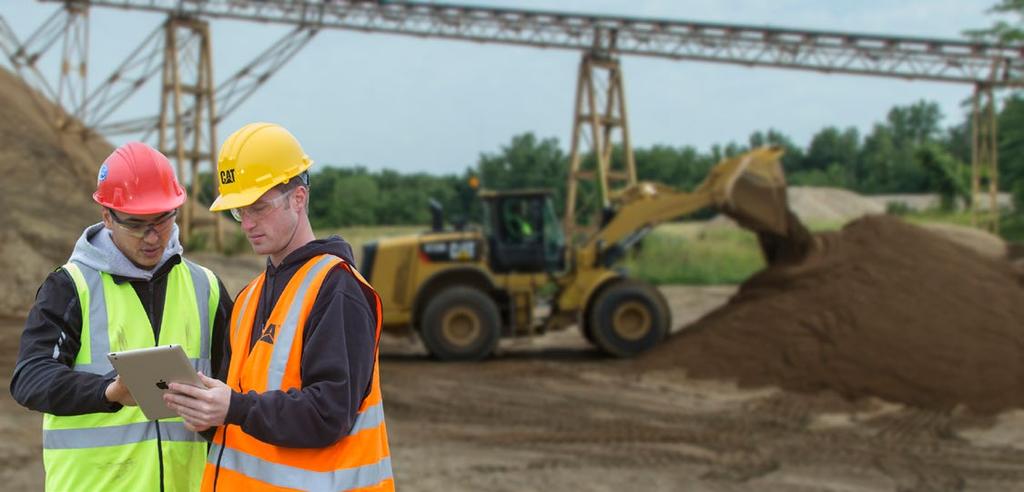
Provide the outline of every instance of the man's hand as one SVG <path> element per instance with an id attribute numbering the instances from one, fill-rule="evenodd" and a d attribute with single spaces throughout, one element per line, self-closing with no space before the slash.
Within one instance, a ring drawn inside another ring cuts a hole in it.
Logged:
<path id="1" fill-rule="evenodd" d="M 107 387 L 104 394 L 106 399 L 110 402 L 114 403 L 118 403 L 124 406 L 134 406 L 138 405 L 118 375 Z"/>
<path id="2" fill-rule="evenodd" d="M 198 373 L 201 380 L 207 388 L 199 388 L 187 384 L 173 383 L 169 384 L 169 391 L 165 393 L 163 397 L 166 405 L 180 415 L 185 421 L 186 428 L 193 431 L 203 431 L 223 424 L 226 418 L 232 391 L 227 385 L 220 381 Z"/>

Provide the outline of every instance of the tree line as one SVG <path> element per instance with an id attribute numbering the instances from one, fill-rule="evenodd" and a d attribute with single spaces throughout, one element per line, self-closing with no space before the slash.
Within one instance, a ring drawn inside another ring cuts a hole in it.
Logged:
<path id="1" fill-rule="evenodd" d="M 843 187 L 863 194 L 940 192 L 949 207 L 968 196 L 970 180 L 971 118 L 944 129 L 938 104 L 922 101 L 893 108 L 863 136 L 856 128 L 823 127 L 803 148 L 781 131 L 769 129 L 752 133 L 746 141 L 713 146 L 705 152 L 690 146 L 653 145 L 634 149 L 638 178 L 662 183 L 684 190 L 694 189 L 718 160 L 760 145 L 777 145 L 784 148 L 783 164 L 790 185 Z M 497 151 L 481 153 L 476 165 L 456 174 L 401 173 L 390 169 L 372 171 L 362 166 L 347 167 L 323 166 L 312 174 L 310 215 L 315 227 L 327 228 L 360 225 L 427 224 L 430 220 L 428 202 L 432 199 L 440 203 L 450 218 L 475 220 L 479 209 L 468 181 L 475 177 L 485 189 L 547 188 L 554 191 L 556 204 L 562 204 L 570 158 L 555 138 L 540 138 L 530 132 L 515 136 Z M 998 147 L 1000 182 L 1003 191 L 1013 191 L 1024 204 L 1024 94 L 1014 94 L 1002 100 L 997 114 L 999 131 Z M 620 162 L 624 155 L 619 147 L 612 157 Z"/>

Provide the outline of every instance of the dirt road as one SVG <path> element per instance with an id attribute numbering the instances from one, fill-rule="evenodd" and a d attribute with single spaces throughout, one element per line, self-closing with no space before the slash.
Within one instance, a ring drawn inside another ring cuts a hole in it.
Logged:
<path id="1" fill-rule="evenodd" d="M 806 395 L 771 389 L 740 389 L 727 382 L 689 380 L 678 371 L 638 373 L 628 361 L 608 360 L 587 346 L 574 331 L 552 334 L 530 343 L 504 342 L 501 356 L 479 364 L 442 364 L 426 359 L 417 343 L 389 336 L 383 343 L 382 377 L 395 472 L 402 491 L 641 490 L 750 491 L 971 490 L 1003 491 L 1024 488 L 1024 412 L 1011 412 L 984 419 L 957 412 L 945 414 L 912 409 L 875 400 L 847 402 L 829 393 Z M 0 397 L 0 478 L 6 490 L 41 490 L 40 417 L 15 405 L 5 390 Z M 732 287 L 666 287 L 677 327 L 725 301 L 733 291 Z M 0 319 L 0 376 L 6 389 L 16 352 L 21 320 Z"/>

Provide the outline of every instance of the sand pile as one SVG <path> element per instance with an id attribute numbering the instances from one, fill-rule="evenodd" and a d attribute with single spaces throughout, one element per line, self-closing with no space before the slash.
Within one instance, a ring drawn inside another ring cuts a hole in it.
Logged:
<path id="1" fill-rule="evenodd" d="M 100 208 L 90 199 L 96 184 L 96 175 L 101 163 L 114 149 L 105 139 L 95 137 L 85 140 L 79 137 L 59 134 L 49 125 L 28 89 L 15 75 L 0 68 L 0 199 L 0 271 L 6 272 L 0 278 L 0 316 L 23 316 L 30 309 L 37 288 L 48 273 L 66 261 L 84 227 L 100 220 Z M 198 207 L 196 221 L 212 229 L 214 217 L 203 207 Z"/>
<path id="2" fill-rule="evenodd" d="M 842 224 L 867 215 L 886 213 L 885 205 L 871 197 L 864 196 L 852 191 L 840 188 L 800 186 L 788 186 L 786 191 L 789 208 L 801 221 L 811 224 Z M 718 214 L 708 223 L 708 227 L 740 227 L 735 222 L 724 214 Z"/>
<path id="3" fill-rule="evenodd" d="M 787 192 L 790 209 L 805 223 L 843 223 L 867 215 L 885 213 L 885 206 L 870 198 L 861 195 L 855 192 L 839 188 L 791 186 L 787 188 Z"/>
<path id="4" fill-rule="evenodd" d="M 776 385 L 795 390 L 832 389 L 851 397 L 871 395 L 928 408 L 948 409 L 962 403 L 983 413 L 1024 406 L 1024 292 L 1008 261 L 988 258 L 927 230 L 887 216 L 870 216 L 850 223 L 841 231 L 816 236 L 812 255 L 794 266 L 774 266 L 750 278 L 731 301 L 636 361 L 644 369 L 683 366 L 691 377 L 734 379 L 745 385 Z"/>
<path id="5" fill-rule="evenodd" d="M 966 247 L 983 256 L 995 259 L 1007 259 L 1009 255 L 1009 249 L 1007 243 L 999 236 L 990 232 L 974 227 L 945 223 L 926 223 L 921 225 L 931 231 L 938 234 L 951 241 Z"/>
<path id="6" fill-rule="evenodd" d="M 0 271 L 6 272 L 0 279 L 0 315 L 21 315 L 27 312 L 34 298 L 36 289 L 46 274 L 65 262 L 75 241 L 85 226 L 98 221 L 98 209 L 91 199 L 99 164 L 113 149 L 107 142 L 97 139 L 85 142 L 76 137 L 60 136 L 49 126 L 25 87 L 16 76 L 0 69 L 0 176 L 0 250 Z"/>

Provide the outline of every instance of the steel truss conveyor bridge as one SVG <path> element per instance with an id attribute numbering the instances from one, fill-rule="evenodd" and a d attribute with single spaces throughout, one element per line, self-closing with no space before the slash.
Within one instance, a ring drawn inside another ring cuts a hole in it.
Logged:
<path id="1" fill-rule="evenodd" d="M 179 176 L 195 176 L 202 162 L 209 166 L 216 147 L 216 127 L 319 32 L 333 29 L 582 51 L 571 147 L 570 194 L 574 194 L 579 180 L 597 180 L 603 202 L 620 186 L 636 181 L 618 57 L 630 55 L 670 59 L 964 84 L 973 85 L 972 185 L 975 219 L 992 228 L 997 228 L 996 194 L 998 187 L 994 90 L 1023 86 L 1024 48 L 976 41 L 922 38 L 700 22 L 403 1 L 301 0 L 41 0 L 59 5 L 54 14 L 22 42 L 0 15 L 0 46 L 11 66 L 37 93 L 39 103 L 59 129 L 84 135 L 139 133 L 177 162 Z M 109 8 L 165 14 L 166 18 L 121 64 L 95 87 L 87 90 L 89 19 L 90 8 Z M 230 77 L 214 84 L 208 21 L 217 19 L 270 23 L 294 27 Z M 158 73 L 163 87 L 155 116 L 111 122 L 119 107 Z M 37 61 L 58 43 L 61 47 L 60 73 L 55 77 L 44 76 Z M 611 152 L 615 130 L 626 151 L 627 161 L 621 169 L 612 169 Z M 587 140 L 597 159 L 594 169 L 582 169 L 581 140 Z M 187 234 L 194 214 L 186 210 L 181 228 Z M 984 215 L 978 205 L 985 194 L 991 200 Z M 192 194 L 197 197 L 198 180 L 192 179 Z M 565 224 L 575 223 L 571 206 Z"/>

